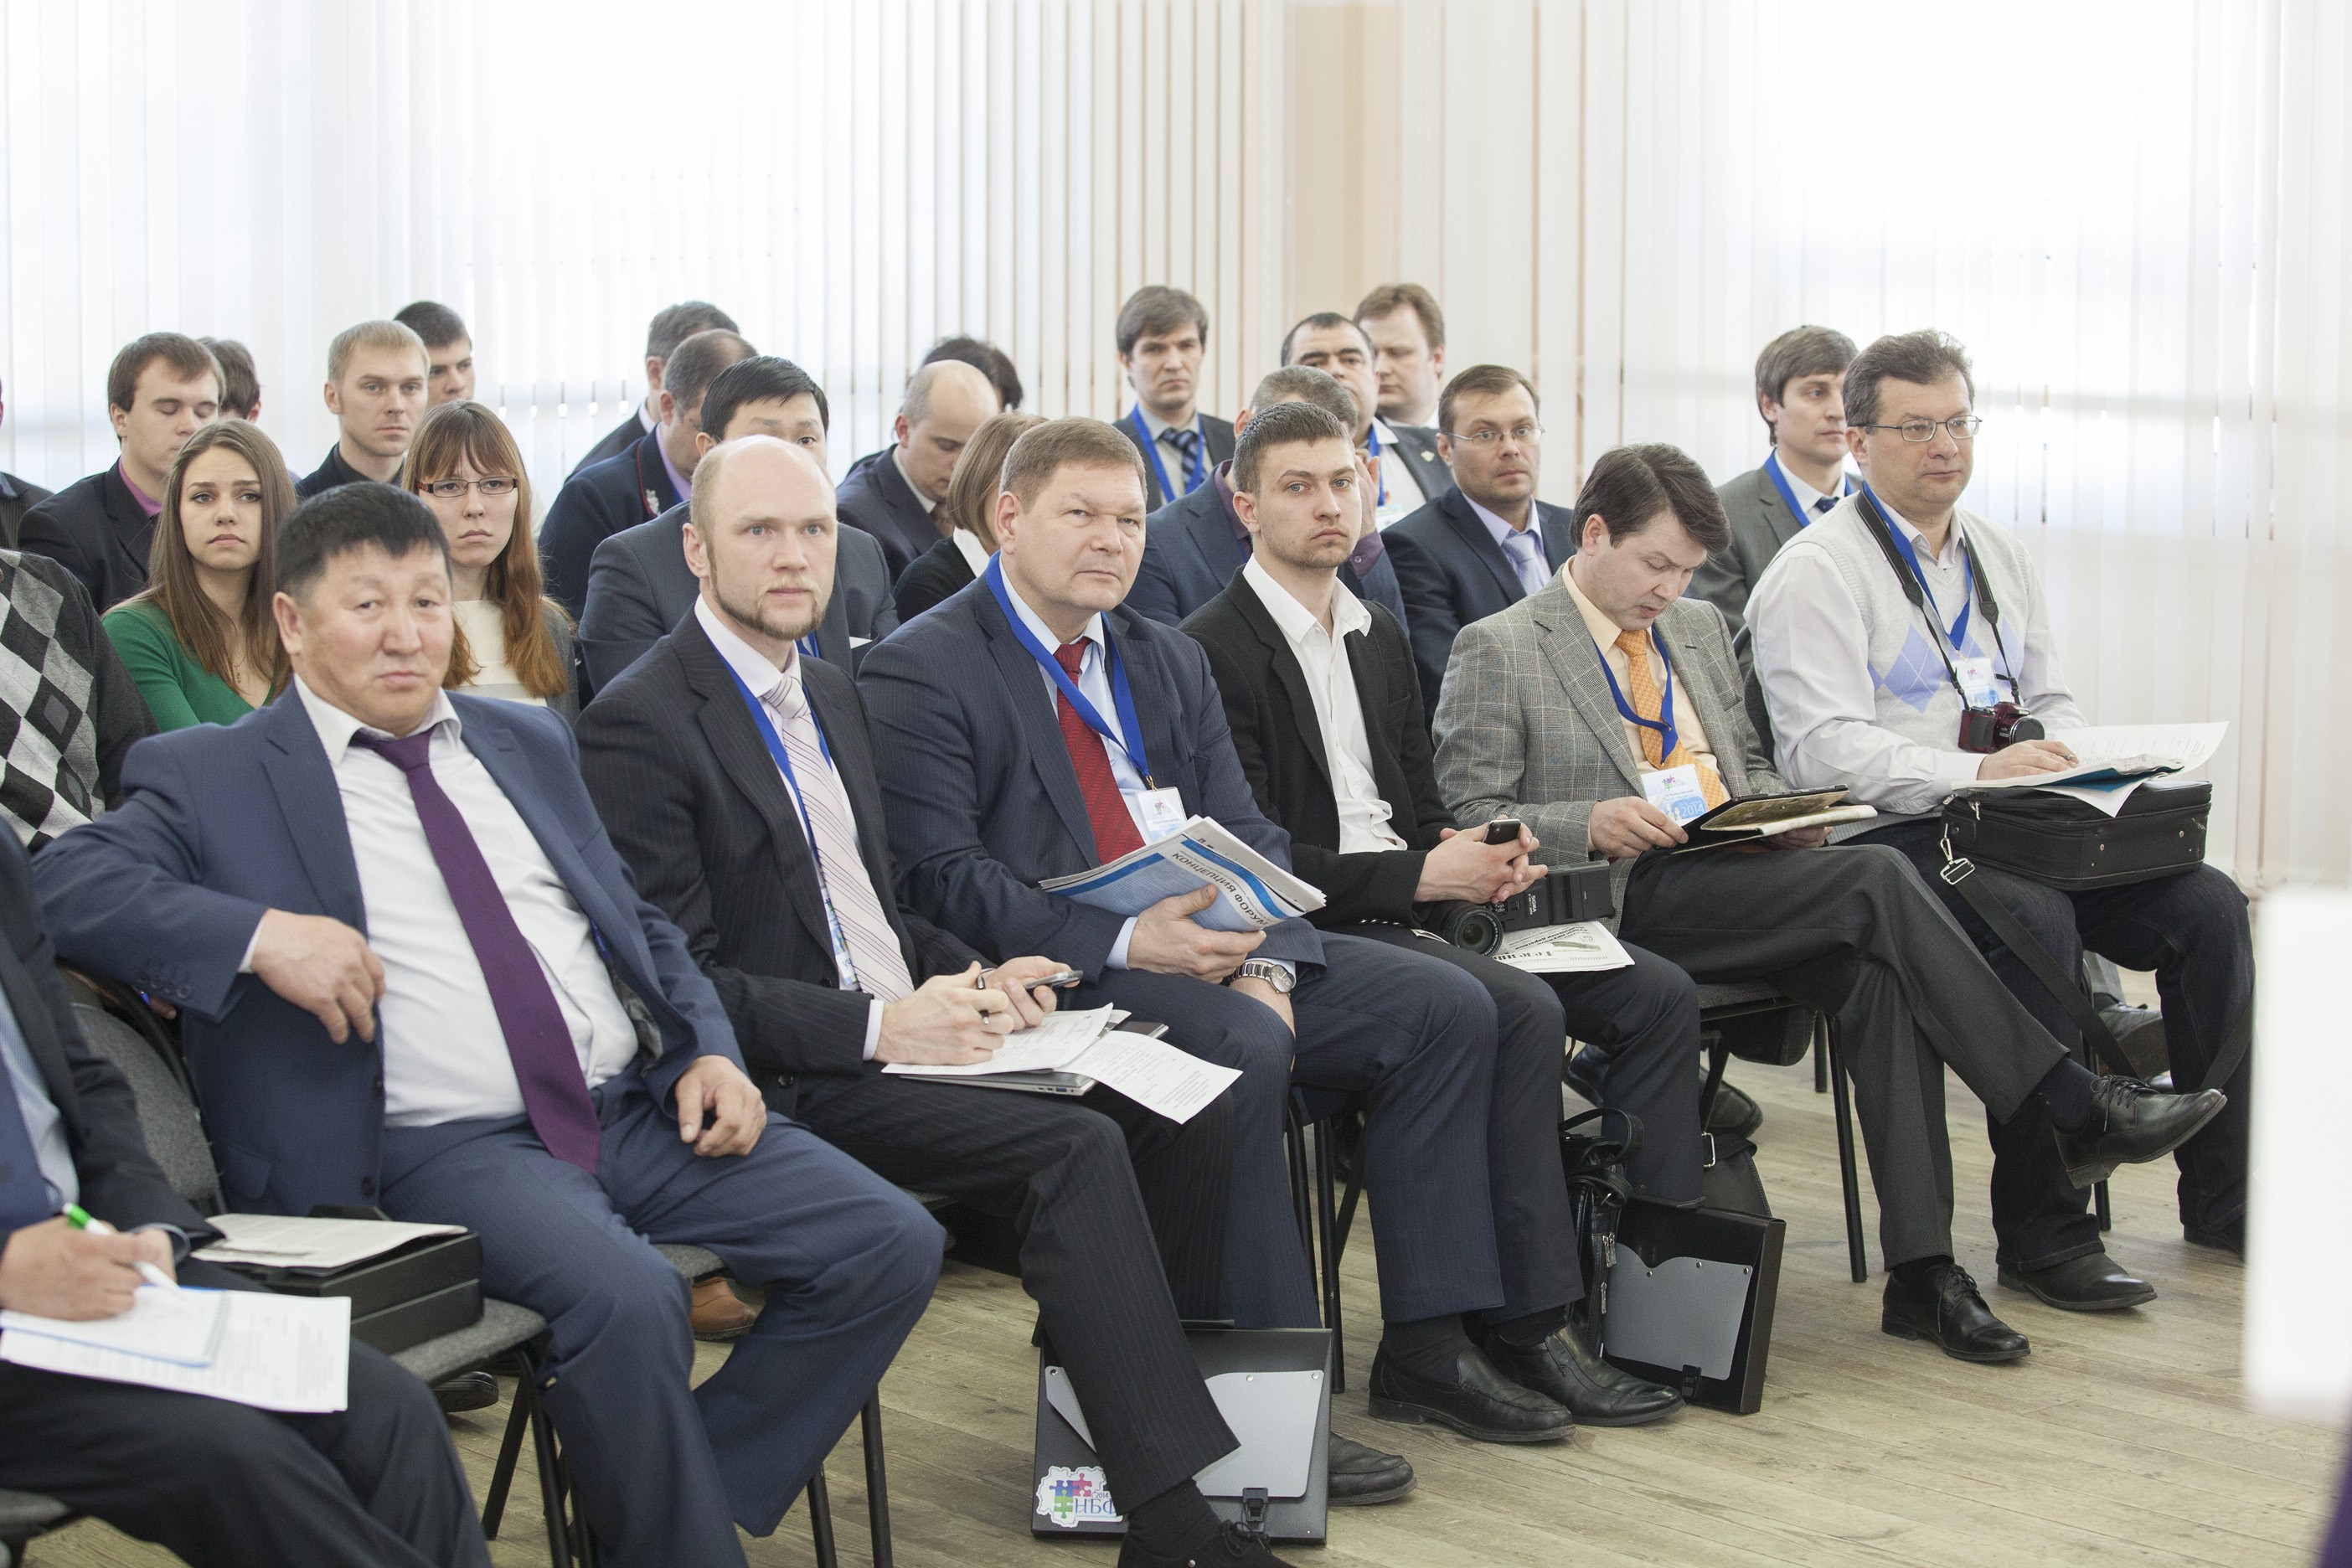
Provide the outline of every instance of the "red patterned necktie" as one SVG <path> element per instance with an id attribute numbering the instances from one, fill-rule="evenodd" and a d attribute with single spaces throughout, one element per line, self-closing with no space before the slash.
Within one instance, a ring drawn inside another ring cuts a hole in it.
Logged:
<path id="1" fill-rule="evenodd" d="M 1099 863 L 1105 863 L 1141 847 L 1143 842 L 1114 775 L 1103 739 L 1081 718 L 1066 695 L 1056 689 L 1057 717 L 1093 829 Z M 1076 686 L 1080 673 L 1086 644 L 1083 639 L 1061 645 L 1055 651 L 1055 659 Z"/>

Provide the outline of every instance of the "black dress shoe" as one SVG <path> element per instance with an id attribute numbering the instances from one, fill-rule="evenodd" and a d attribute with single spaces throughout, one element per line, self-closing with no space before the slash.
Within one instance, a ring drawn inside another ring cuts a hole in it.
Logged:
<path id="1" fill-rule="evenodd" d="M 1602 1054 L 1587 1047 L 1568 1058 L 1563 1069 L 1563 1080 L 1575 1093 L 1593 1106 L 1601 1106 L 1603 1090 L 1600 1068 Z"/>
<path id="2" fill-rule="evenodd" d="M 1333 1506 L 1367 1506 L 1392 1501 L 1411 1491 L 1416 1483 L 1412 1468 L 1403 1457 L 1384 1453 L 1334 1432 L 1328 1434 L 1328 1502 Z"/>
<path id="3" fill-rule="evenodd" d="M 2154 1300 L 2158 1292 L 2147 1281 L 2129 1275 L 2104 1252 L 2095 1252 L 2032 1271 L 2000 1265 L 1997 1279 L 2006 1289 L 2026 1290 L 2049 1306 L 2063 1310 L 2084 1312 L 2114 1310 L 2135 1307 Z"/>
<path id="4" fill-rule="evenodd" d="M 2007 1363 L 2023 1359 L 2031 1351 L 2027 1339 L 1993 1316 L 1969 1272 L 1955 1264 L 1943 1264 L 1930 1271 L 1919 1290 L 1906 1289 L 1900 1275 L 1890 1274 L 1885 1289 L 1882 1319 L 1882 1331 L 1898 1338 L 1931 1341 L 1953 1358 L 1974 1363 Z"/>
<path id="5" fill-rule="evenodd" d="M 1483 1347 L 1491 1362 L 1503 1375 L 1567 1408 L 1580 1424 L 1609 1427 L 1639 1426 L 1665 1418 L 1683 1405 L 1679 1393 L 1642 1380 L 1591 1353 L 1573 1328 L 1565 1326 L 1532 1347 L 1516 1347 L 1498 1338 L 1489 1338 Z"/>
<path id="6" fill-rule="evenodd" d="M 1370 1409 L 1374 1417 L 1402 1424 L 1439 1424 L 1476 1440 L 1498 1443 L 1542 1443 L 1567 1437 L 1574 1424 L 1574 1416 L 1556 1401 L 1518 1384 L 1503 1375 L 1481 1351 L 1469 1346 L 1457 1353 L 1452 1379 L 1442 1383 L 1396 1364 L 1384 1350 L 1376 1354 L 1370 1379 Z"/>
<path id="7" fill-rule="evenodd" d="M 2184 1225 L 2184 1237 L 2190 1245 L 2229 1252 L 2242 1260 L 2244 1256 L 2244 1220 L 2242 1216 L 2217 1226 L 2200 1226 Z"/>
<path id="8" fill-rule="evenodd" d="M 434 1394 L 445 1415 L 492 1407 L 499 1402 L 499 1393 L 496 1377 L 488 1372 L 475 1371 L 457 1374 L 434 1386 Z"/>
<path id="9" fill-rule="evenodd" d="M 1294 1568 L 1275 1555 L 1264 1538 L 1248 1531 L 1237 1522 L 1224 1521 L 1214 1538 L 1186 1555 L 1171 1557 L 1150 1553 L 1131 1535 L 1124 1539 L 1118 1561 L 1118 1568 Z"/>
<path id="10" fill-rule="evenodd" d="M 2126 1078 L 2101 1077 L 2092 1089 L 2092 1118 L 2082 1130 L 2054 1132 L 2070 1183 L 2080 1190 L 2105 1179 L 2118 1164 L 2150 1162 L 2174 1151 L 2196 1133 L 2223 1108 L 2227 1099 L 2219 1089 L 2206 1089 L 2187 1095 L 2162 1094 Z"/>
<path id="11" fill-rule="evenodd" d="M 1745 1138 L 1752 1136 L 1761 1126 L 1765 1116 L 1759 1105 L 1728 1081 L 1720 1083 L 1704 1124 L 1706 1131 Z"/>

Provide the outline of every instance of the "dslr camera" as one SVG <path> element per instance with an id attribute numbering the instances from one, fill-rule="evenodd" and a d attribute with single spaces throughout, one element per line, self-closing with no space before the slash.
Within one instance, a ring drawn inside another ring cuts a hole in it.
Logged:
<path id="1" fill-rule="evenodd" d="M 1959 724 L 1958 747 L 1965 752 L 1991 753 L 2018 742 L 2044 739 L 2044 725 L 2026 709 L 2014 702 L 2002 701 L 1990 708 L 1965 707 Z"/>
<path id="2" fill-rule="evenodd" d="M 1497 951 L 1507 934 L 1534 928 L 1604 919 L 1615 913 L 1608 862 L 1549 867 L 1546 875 L 1509 900 L 1493 905 L 1454 901 L 1437 906 L 1431 928 L 1450 943 L 1486 955 Z"/>

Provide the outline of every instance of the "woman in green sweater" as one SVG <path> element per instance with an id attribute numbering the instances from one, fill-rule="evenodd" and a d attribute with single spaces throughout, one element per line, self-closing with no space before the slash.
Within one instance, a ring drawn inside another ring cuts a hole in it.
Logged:
<path id="1" fill-rule="evenodd" d="M 200 429 L 183 448 L 170 473 L 151 545 L 148 589 L 108 612 L 103 626 L 162 730 L 235 721 L 268 700 L 283 679 L 283 661 L 270 605 L 274 592 L 274 541 L 279 523 L 295 503 L 286 463 L 276 445 L 255 424 L 228 419 Z"/>

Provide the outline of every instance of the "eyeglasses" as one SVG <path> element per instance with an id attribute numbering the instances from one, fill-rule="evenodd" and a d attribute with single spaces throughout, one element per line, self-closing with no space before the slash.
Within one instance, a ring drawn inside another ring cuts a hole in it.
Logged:
<path id="1" fill-rule="evenodd" d="M 1979 416 L 1960 416 L 1941 422 L 1920 419 L 1906 421 L 1897 425 L 1874 424 L 1857 426 L 1866 430 L 1896 429 L 1906 443 L 1923 444 L 1932 441 L 1939 429 L 1948 432 L 1957 443 L 1972 441 L 1983 423 Z"/>
<path id="2" fill-rule="evenodd" d="M 478 489 L 484 499 L 493 499 L 515 493 L 520 481 L 512 477 L 492 476 L 469 481 L 448 479 L 429 482 L 423 487 L 425 492 L 439 499 L 455 500 L 464 497 L 469 490 Z"/>
<path id="3" fill-rule="evenodd" d="M 1480 447 L 1492 447 L 1507 436 L 1514 442 L 1523 444 L 1532 441 L 1542 434 L 1544 427 L 1538 423 L 1522 423 L 1510 427 L 1507 432 L 1488 427 L 1465 433 L 1447 432 L 1451 440 Z"/>

